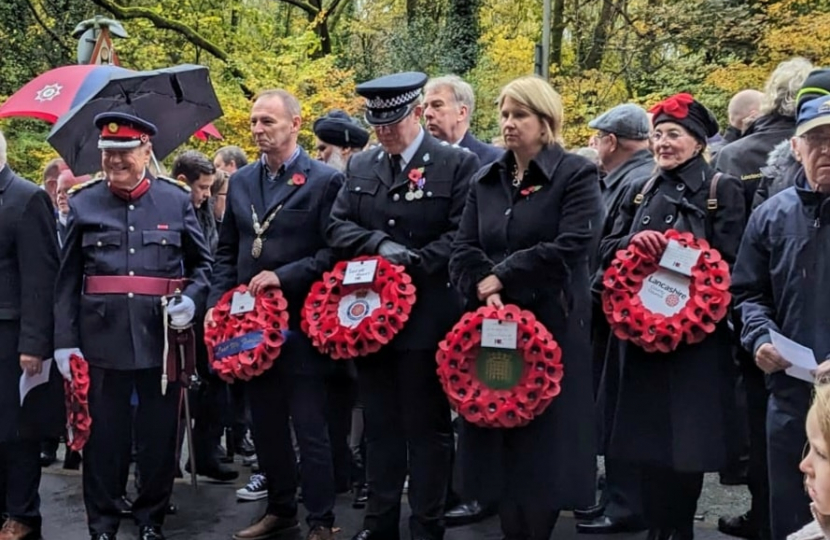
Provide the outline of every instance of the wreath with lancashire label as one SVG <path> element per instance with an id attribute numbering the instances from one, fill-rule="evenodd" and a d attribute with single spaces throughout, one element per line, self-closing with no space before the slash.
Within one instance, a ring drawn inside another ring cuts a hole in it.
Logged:
<path id="1" fill-rule="evenodd" d="M 242 284 L 224 294 L 213 309 L 213 321 L 215 325 L 208 327 L 205 332 L 205 340 L 212 369 L 223 380 L 230 383 L 237 379 L 248 381 L 270 369 L 280 354 L 288 326 L 287 302 L 279 288 L 269 288 L 255 297 L 253 309 L 243 313 L 231 314 L 234 295 L 242 295 L 248 291 L 247 285 Z"/>
<path id="2" fill-rule="evenodd" d="M 469 422 L 482 427 L 509 428 L 524 426 L 544 411 L 561 390 L 561 383 L 564 371 L 561 361 L 561 350 L 551 333 L 530 312 L 513 305 L 507 305 L 503 308 L 482 307 L 473 312 L 466 313 L 441 342 L 436 356 L 439 379 L 451 405 Z M 516 323 L 516 349 L 482 347 L 482 328 L 486 319 Z"/>
<path id="3" fill-rule="evenodd" d="M 88 398 L 90 385 L 89 370 L 87 362 L 80 356 L 72 354 L 69 359 L 69 364 L 71 375 L 71 381 L 64 380 L 65 400 L 69 441 L 66 445 L 73 451 L 80 452 L 88 441 L 91 432 L 92 420 L 90 414 Z"/>
<path id="4" fill-rule="evenodd" d="M 351 261 L 339 261 L 331 271 L 324 273 L 322 280 L 312 286 L 301 311 L 301 327 L 316 348 L 334 359 L 349 359 L 372 354 L 391 341 L 407 321 L 416 300 L 416 288 L 402 266 L 392 264 L 383 257 L 358 257 Z M 377 265 L 370 283 L 344 285 L 348 266 L 354 264 Z"/>
<path id="5" fill-rule="evenodd" d="M 633 245 L 616 253 L 616 257 L 604 274 L 602 300 L 603 310 L 616 338 L 630 341 L 648 352 L 672 352 L 682 343 L 693 344 L 702 341 L 726 315 L 731 298 L 729 291 L 730 281 L 729 268 L 718 251 L 711 247 L 706 240 L 696 238 L 691 234 L 670 230 L 665 233 L 666 239 L 675 241 L 685 248 L 700 250 L 700 254 L 692 268 L 690 278 L 660 266 L 660 258 L 653 257 Z"/>

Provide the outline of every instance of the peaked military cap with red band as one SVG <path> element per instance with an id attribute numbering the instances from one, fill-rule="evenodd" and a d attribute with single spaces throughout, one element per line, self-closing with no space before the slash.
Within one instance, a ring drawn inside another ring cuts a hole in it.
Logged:
<path id="1" fill-rule="evenodd" d="M 98 144 L 98 149 L 133 149 L 149 141 L 152 136 L 156 135 L 157 129 L 155 125 L 134 115 L 120 112 L 105 112 L 97 115 L 94 119 L 94 124 L 101 132 Z"/>

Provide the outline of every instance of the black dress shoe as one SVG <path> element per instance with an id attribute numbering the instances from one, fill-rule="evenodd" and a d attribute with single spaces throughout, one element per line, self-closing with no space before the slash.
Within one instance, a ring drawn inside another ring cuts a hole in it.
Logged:
<path id="1" fill-rule="evenodd" d="M 114 533 L 100 533 L 98 534 L 92 534 L 91 536 L 91 540 L 116 540 L 116 534 Z"/>
<path id="2" fill-rule="evenodd" d="M 587 523 L 578 523 L 576 526 L 576 532 L 583 534 L 605 534 L 628 533 L 639 532 L 646 529 L 645 525 L 635 520 L 626 520 L 611 518 L 603 515 Z"/>
<path id="3" fill-rule="evenodd" d="M 120 517 L 123 518 L 127 518 L 132 516 L 132 501 L 125 496 L 122 496 L 120 499 L 116 500 L 115 505 L 118 509 Z"/>
<path id="4" fill-rule="evenodd" d="M 575 519 L 579 520 L 588 521 L 593 520 L 602 516 L 605 510 L 604 505 L 597 505 L 582 509 L 574 509 L 573 512 Z"/>
<path id="5" fill-rule="evenodd" d="M 48 467 L 56 461 L 57 459 L 56 453 L 50 452 L 45 452 L 41 451 L 39 458 L 40 466 L 43 467 Z"/>
<path id="6" fill-rule="evenodd" d="M 374 538 L 372 531 L 367 529 L 364 529 L 359 532 L 353 536 L 351 540 L 370 540 Z"/>
<path id="7" fill-rule="evenodd" d="M 368 500 L 368 487 L 364 484 L 362 485 L 356 485 L 354 488 L 354 497 L 352 507 L 356 509 L 360 509 L 365 507 Z"/>
<path id="8" fill-rule="evenodd" d="M 753 540 L 760 537 L 760 533 L 749 512 L 736 516 L 725 516 L 719 518 L 717 527 L 720 532 L 727 535 L 742 538 Z"/>
<path id="9" fill-rule="evenodd" d="M 166 540 L 163 534 L 161 531 L 161 527 L 153 526 L 141 526 L 139 529 L 139 540 Z"/>
<path id="10" fill-rule="evenodd" d="M 446 512 L 444 516 L 446 527 L 454 527 L 476 523 L 485 519 L 494 513 L 494 508 L 484 508 L 476 499 L 459 505 Z"/>
<path id="11" fill-rule="evenodd" d="M 230 482 L 237 479 L 239 475 L 239 472 L 224 465 L 218 462 L 199 465 L 201 464 L 196 464 L 196 471 L 198 475 L 207 477 L 220 482 Z M 185 465 L 185 471 L 189 473 L 192 471 L 189 460 Z"/>

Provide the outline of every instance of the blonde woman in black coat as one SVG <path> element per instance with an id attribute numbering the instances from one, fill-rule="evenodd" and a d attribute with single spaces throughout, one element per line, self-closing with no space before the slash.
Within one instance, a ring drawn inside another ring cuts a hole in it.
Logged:
<path id="1" fill-rule="evenodd" d="M 543 80 L 535 77 L 522 77 L 506 85 L 499 98 L 500 124 L 507 150 L 501 159 L 479 171 L 472 183 L 450 262 L 451 279 L 468 300 L 468 306 L 515 304 L 532 312 L 550 330 L 562 348 L 564 369 L 562 391 L 544 412 L 524 427 L 508 429 L 481 428 L 465 422 L 461 439 L 466 495 L 485 500 L 499 499 L 501 526 L 506 540 L 549 540 L 561 509 L 585 507 L 593 504 L 596 449 L 594 431 L 589 319 L 591 314 L 589 260 L 603 222 L 597 167 L 584 158 L 566 152 L 561 145 L 563 114 L 560 96 Z M 482 493 L 495 485 L 500 487 L 498 493 Z"/>

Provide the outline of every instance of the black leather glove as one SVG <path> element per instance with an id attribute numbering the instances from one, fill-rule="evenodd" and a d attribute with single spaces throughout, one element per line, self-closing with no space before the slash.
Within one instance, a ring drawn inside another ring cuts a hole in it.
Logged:
<path id="1" fill-rule="evenodd" d="M 402 245 L 390 240 L 383 240 L 378 247 L 378 254 L 386 259 L 393 264 L 407 266 L 416 263 L 420 261 L 420 256 L 410 250 Z"/>

